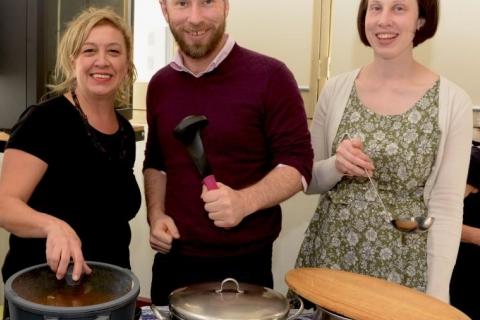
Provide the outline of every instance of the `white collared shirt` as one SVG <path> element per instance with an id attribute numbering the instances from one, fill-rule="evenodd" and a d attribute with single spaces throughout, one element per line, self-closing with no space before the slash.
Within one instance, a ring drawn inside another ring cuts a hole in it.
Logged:
<path id="1" fill-rule="evenodd" d="M 201 77 L 203 75 L 212 71 L 219 66 L 221 62 L 225 60 L 225 58 L 229 55 L 233 48 L 235 44 L 234 39 L 227 34 L 227 39 L 223 47 L 214 59 L 210 63 L 206 69 L 196 74 L 194 73 L 184 65 L 183 58 L 179 50 L 177 52 L 174 58 L 170 63 L 170 65 L 174 70 L 182 72 L 186 72 L 192 75 L 197 78 Z"/>

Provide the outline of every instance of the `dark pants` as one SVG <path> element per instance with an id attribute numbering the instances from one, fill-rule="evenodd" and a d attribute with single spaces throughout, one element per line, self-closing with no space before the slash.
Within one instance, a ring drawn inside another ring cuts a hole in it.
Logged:
<path id="1" fill-rule="evenodd" d="M 480 306 L 477 292 L 480 287 L 480 248 L 476 245 L 468 243 L 461 243 L 459 250 L 455 267 L 452 276 L 450 284 L 450 304 L 459 309 L 473 319 L 478 320 L 480 319 Z"/>
<path id="2" fill-rule="evenodd" d="M 233 278 L 240 282 L 248 283 L 266 287 L 273 288 L 273 277 L 271 269 L 272 265 L 272 245 L 259 251 L 241 256 L 217 257 L 201 257 L 183 256 L 173 252 L 166 254 L 157 253 L 154 262 L 152 269 L 151 297 L 152 303 L 159 306 L 168 305 L 168 296 L 175 289 L 191 285 L 196 283 L 209 282 L 220 282 L 226 278 Z"/>

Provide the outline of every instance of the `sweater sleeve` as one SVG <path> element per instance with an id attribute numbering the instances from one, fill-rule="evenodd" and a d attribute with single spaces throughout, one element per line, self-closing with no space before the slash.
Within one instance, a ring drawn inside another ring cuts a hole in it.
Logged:
<path id="1" fill-rule="evenodd" d="M 432 190 L 427 203 L 430 215 L 436 219 L 428 235 L 428 270 L 427 293 L 444 301 L 449 302 L 449 284 L 456 258 L 461 235 L 463 198 L 465 187 L 471 146 L 472 128 L 472 105 L 470 99 L 461 89 L 454 87 L 448 87 L 451 91 L 446 106 L 450 111 L 442 133 L 445 137 L 444 149 L 439 151 L 437 162 L 438 167 L 438 174 L 433 184 Z"/>
<path id="2" fill-rule="evenodd" d="M 155 110 L 156 106 L 156 92 L 155 88 L 159 85 L 156 85 L 155 76 L 148 85 L 147 94 L 147 119 L 148 129 L 146 145 L 145 152 L 145 156 L 143 164 L 143 170 L 150 168 L 156 169 L 161 171 L 165 171 L 165 167 L 161 150 L 161 147 L 158 138 L 158 131 L 156 121 L 156 114 Z"/>
<path id="3" fill-rule="evenodd" d="M 264 103 L 266 123 L 266 133 L 270 150 L 272 155 L 273 165 L 276 166 L 280 164 L 291 166 L 298 170 L 305 179 L 308 184 L 311 179 L 311 175 L 313 155 L 304 105 L 297 85 L 293 75 L 283 63 L 269 77 Z"/>
<path id="4" fill-rule="evenodd" d="M 310 130 L 311 134 L 312 144 L 314 152 L 314 162 L 311 182 L 306 193 L 324 193 L 331 189 L 337 183 L 341 180 L 343 174 L 336 169 L 335 162 L 335 155 L 331 156 L 330 146 L 327 137 L 329 112 L 333 111 L 332 99 L 335 89 L 334 81 L 328 81 L 321 93 L 319 100 L 316 106 Z"/>

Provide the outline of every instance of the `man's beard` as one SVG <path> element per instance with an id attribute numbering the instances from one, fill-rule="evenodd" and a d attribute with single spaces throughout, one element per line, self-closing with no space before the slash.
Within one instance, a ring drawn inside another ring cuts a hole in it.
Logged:
<path id="1" fill-rule="evenodd" d="M 226 27 L 225 20 L 214 32 L 210 40 L 204 45 L 199 44 L 199 45 L 194 44 L 190 45 L 186 42 L 181 32 L 179 32 L 170 26 L 170 29 L 181 51 L 186 55 L 191 58 L 196 59 L 200 59 L 208 55 L 213 52 L 222 40 Z"/>

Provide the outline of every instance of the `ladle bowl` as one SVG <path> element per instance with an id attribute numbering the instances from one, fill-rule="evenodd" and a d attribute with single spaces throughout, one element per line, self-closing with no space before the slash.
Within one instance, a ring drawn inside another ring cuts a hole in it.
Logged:
<path id="1" fill-rule="evenodd" d="M 429 216 L 425 217 L 420 216 L 416 216 L 417 217 L 391 219 L 392 224 L 397 230 L 408 233 L 415 233 L 424 232 L 428 230 L 432 225 L 434 221 L 434 217 Z"/>
<path id="2" fill-rule="evenodd" d="M 366 176 L 367 176 L 375 194 L 381 205 L 384 213 L 393 226 L 398 230 L 402 232 L 409 233 L 417 233 L 427 231 L 432 225 L 434 221 L 434 218 L 430 216 L 414 216 L 406 218 L 398 218 L 394 219 L 389 211 L 387 211 L 386 207 L 378 191 L 372 178 L 368 172 L 364 167 L 363 169 Z M 351 140 L 352 139 L 347 132 L 344 136 Z"/>
<path id="3" fill-rule="evenodd" d="M 364 169 L 365 173 L 367 176 L 372 186 L 378 200 L 379 200 L 385 214 L 389 219 L 393 226 L 398 230 L 402 232 L 409 233 L 417 233 L 427 231 L 432 225 L 434 221 L 434 218 L 430 216 L 415 216 L 403 218 L 398 218 L 394 219 L 391 214 L 386 208 L 381 197 L 380 196 L 371 176 L 368 174 L 368 170 Z"/>

